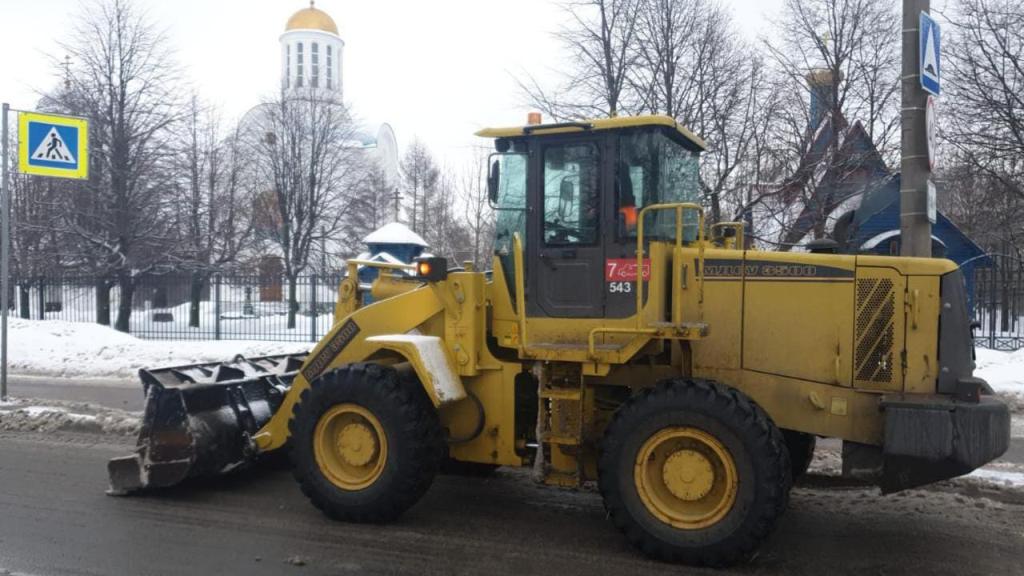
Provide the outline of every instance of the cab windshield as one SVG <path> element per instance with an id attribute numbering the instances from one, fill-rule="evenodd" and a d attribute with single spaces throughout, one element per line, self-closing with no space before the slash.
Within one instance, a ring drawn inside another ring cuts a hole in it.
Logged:
<path id="1" fill-rule="evenodd" d="M 619 238 L 636 238 L 638 225 L 637 218 L 642 208 L 654 204 L 689 202 L 697 203 L 699 196 L 699 158 L 697 153 L 687 149 L 658 130 L 644 130 L 623 134 L 620 138 L 619 154 L 617 161 L 615 187 L 617 222 L 617 231 Z M 673 239 L 675 231 L 675 212 L 666 210 L 649 213 L 645 216 L 644 229 L 645 238 Z M 696 214 L 688 210 L 684 217 L 684 241 L 689 242 L 696 238 L 697 230 Z"/>
<path id="2" fill-rule="evenodd" d="M 513 264 L 512 255 L 512 239 L 514 233 L 518 233 L 525 249 L 526 227 L 527 161 L 528 157 L 525 153 L 509 152 L 494 155 L 499 166 L 498 195 L 495 228 L 495 241 L 494 250 L 501 260 L 506 274 L 511 273 Z"/>

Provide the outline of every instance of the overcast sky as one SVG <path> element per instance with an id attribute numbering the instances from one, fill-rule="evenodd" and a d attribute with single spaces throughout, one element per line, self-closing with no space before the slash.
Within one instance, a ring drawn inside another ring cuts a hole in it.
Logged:
<path id="1" fill-rule="evenodd" d="M 443 160 L 454 165 L 468 160 L 468 148 L 479 141 L 471 133 L 487 125 L 523 124 L 528 110 L 513 78 L 529 73 L 542 80 L 552 80 L 551 70 L 557 66 L 560 46 L 551 35 L 566 18 L 556 2 L 545 0 L 318 0 L 316 5 L 334 17 L 344 42 L 344 95 L 358 116 L 369 122 L 388 121 L 394 128 L 401 148 L 418 136 Z M 135 0 L 167 35 L 187 79 L 204 98 L 220 107 L 226 120 L 234 120 L 278 87 L 280 59 L 278 39 L 290 14 L 308 5 L 304 0 Z M 47 89 L 57 80 L 49 56 L 64 57 L 57 44 L 73 24 L 73 16 L 82 12 L 80 0 L 0 0 L 0 100 L 11 102 L 13 108 L 32 109 L 39 91 Z M 766 18 L 776 15 L 782 0 L 725 0 L 745 34 L 756 39 Z"/>

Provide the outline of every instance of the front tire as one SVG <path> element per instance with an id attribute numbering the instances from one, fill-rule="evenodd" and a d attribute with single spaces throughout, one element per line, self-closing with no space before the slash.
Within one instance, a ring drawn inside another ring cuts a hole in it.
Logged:
<path id="1" fill-rule="evenodd" d="M 791 482 L 788 454 L 782 435 L 764 412 L 754 402 L 736 390 L 712 382 L 677 379 L 664 382 L 631 398 L 619 410 L 605 433 L 599 463 L 599 483 L 605 506 L 614 524 L 624 532 L 630 542 L 646 554 L 659 559 L 696 565 L 725 566 L 748 560 L 773 529 L 786 506 Z"/>
<path id="2" fill-rule="evenodd" d="M 444 453 L 444 443 L 437 415 L 423 390 L 411 382 L 403 382 L 393 368 L 372 364 L 352 364 L 324 374 L 302 392 L 290 422 L 290 454 L 294 474 L 303 492 L 315 506 L 334 519 L 358 522 L 381 522 L 393 520 L 417 502 L 431 485 Z"/>

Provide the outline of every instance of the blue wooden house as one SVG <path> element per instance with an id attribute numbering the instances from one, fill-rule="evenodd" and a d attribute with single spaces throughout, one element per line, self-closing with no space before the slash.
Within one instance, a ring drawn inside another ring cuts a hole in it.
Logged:
<path id="1" fill-rule="evenodd" d="M 841 252 L 852 254 L 898 255 L 900 251 L 900 174 L 889 169 L 870 136 L 859 121 L 849 124 L 842 114 L 829 112 L 821 103 L 827 102 L 831 87 L 831 74 L 818 71 L 807 76 L 811 93 L 810 135 L 808 147 L 797 169 L 779 188 L 778 193 L 783 202 L 790 203 L 796 216 L 790 225 L 779 233 L 777 243 L 786 249 L 803 245 L 814 239 L 830 236 L 837 241 Z M 934 256 L 948 258 L 962 266 L 967 285 L 969 304 L 973 310 L 974 270 L 993 265 L 984 251 L 940 211 L 932 230 L 932 252 Z"/>
<path id="2" fill-rule="evenodd" d="M 900 174 L 896 173 L 879 181 L 875 187 L 867 191 L 856 208 L 840 216 L 833 231 L 833 235 L 847 253 L 866 253 L 882 255 L 899 255 L 901 246 L 900 223 Z M 932 228 L 932 253 L 934 257 L 948 258 L 961 265 L 967 285 L 969 308 L 973 310 L 974 296 L 974 271 L 980 267 L 988 267 L 993 264 L 985 251 L 972 240 L 939 210 Z"/>
<path id="3" fill-rule="evenodd" d="M 418 257 L 424 254 L 428 246 L 423 238 L 401 223 L 395 222 L 385 225 L 362 239 L 368 250 L 356 256 L 358 260 L 397 264 L 410 264 Z M 374 267 L 360 265 L 358 273 L 360 284 L 369 285 L 378 277 L 379 269 Z M 364 294 L 364 304 L 372 302 L 370 294 L 367 290 Z"/>

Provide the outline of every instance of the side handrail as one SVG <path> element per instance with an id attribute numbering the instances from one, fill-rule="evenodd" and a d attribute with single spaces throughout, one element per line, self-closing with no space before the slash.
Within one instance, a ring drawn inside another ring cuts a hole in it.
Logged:
<path id="1" fill-rule="evenodd" d="M 698 216 L 697 226 L 698 230 L 698 260 L 696 274 L 696 279 L 698 291 L 698 303 L 703 304 L 705 229 L 705 214 L 701 205 L 694 203 L 668 203 L 650 205 L 641 209 L 638 215 L 637 246 L 636 254 L 637 260 L 637 302 L 636 307 L 637 329 L 644 329 L 644 325 L 642 312 L 643 308 L 644 280 L 643 276 L 644 244 L 644 224 L 646 214 L 650 212 L 673 210 L 675 214 L 675 249 L 673 257 L 673 285 L 678 280 L 681 273 L 681 264 L 676 257 L 682 246 L 683 236 L 683 214 L 687 211 L 695 211 Z M 673 297 L 674 307 L 679 300 Z"/>
<path id="2" fill-rule="evenodd" d="M 518 232 L 514 232 L 512 236 L 512 241 L 516 296 L 516 312 L 518 317 L 519 331 L 519 352 L 521 357 L 525 356 L 527 345 L 527 325 L 525 309 L 525 272 L 522 241 Z"/>
<path id="3" fill-rule="evenodd" d="M 641 209 L 638 215 L 637 246 L 637 295 L 636 314 L 637 320 L 635 328 L 603 327 L 593 328 L 588 335 L 588 353 L 591 358 L 597 358 L 596 339 L 600 334 L 611 334 L 656 335 L 659 329 L 644 325 L 643 316 L 643 298 L 644 218 L 646 213 L 662 210 L 675 210 L 675 236 L 672 271 L 673 277 L 672 282 L 673 290 L 682 290 L 682 263 L 678 257 L 682 247 L 683 233 L 683 214 L 688 210 L 696 211 L 698 215 L 698 261 L 696 273 L 699 303 L 703 303 L 704 257 L 705 239 L 705 217 L 703 208 L 697 203 L 671 203 L 650 205 Z M 673 323 L 681 323 L 682 304 L 680 298 L 672 298 L 673 306 L 672 317 Z"/>

